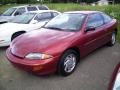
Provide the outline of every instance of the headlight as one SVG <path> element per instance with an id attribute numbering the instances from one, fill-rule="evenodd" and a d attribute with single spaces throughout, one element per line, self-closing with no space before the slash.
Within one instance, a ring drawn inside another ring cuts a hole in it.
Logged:
<path id="1" fill-rule="evenodd" d="M 26 54 L 25 58 L 33 60 L 40 59 L 47 59 L 53 57 L 50 55 L 38 53 L 31 53 L 27 55 Z"/>

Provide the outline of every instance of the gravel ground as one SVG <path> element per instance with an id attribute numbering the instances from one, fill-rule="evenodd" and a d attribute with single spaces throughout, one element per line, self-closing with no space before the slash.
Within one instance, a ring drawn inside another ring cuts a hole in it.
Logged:
<path id="1" fill-rule="evenodd" d="M 5 52 L 6 48 L 0 48 L 0 90 L 107 90 L 108 84 L 110 80 L 110 78 L 114 69 L 114 68 L 120 60 L 120 44 L 117 43 L 115 46 L 111 47 L 103 46 L 102 48 L 98 49 L 81 60 L 81 62 L 79 63 L 77 68 L 75 72 L 71 75 L 67 77 L 62 77 L 55 74 L 43 76 L 36 76 L 31 74 L 24 71 L 22 71 L 12 66 L 8 61 L 5 56 Z"/>

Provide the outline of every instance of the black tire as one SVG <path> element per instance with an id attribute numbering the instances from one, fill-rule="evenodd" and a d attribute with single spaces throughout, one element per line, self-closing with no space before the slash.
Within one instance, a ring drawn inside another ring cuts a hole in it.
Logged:
<path id="1" fill-rule="evenodd" d="M 73 73 L 75 69 L 79 59 L 79 56 L 78 55 L 80 55 L 77 52 L 73 50 L 67 50 L 62 56 L 58 64 L 58 73 L 59 73 L 59 75 L 61 75 L 61 76 L 67 76 Z M 67 66 L 68 67 L 67 65 L 65 66 L 65 62 L 66 64 L 69 63 L 69 64 L 72 63 L 71 65 L 73 64 L 74 67 L 72 68 L 72 67 L 70 67 L 70 65 L 69 65 L 69 68 L 71 68 L 71 70 L 68 72 L 65 70 Z M 74 60 L 71 60 L 69 59 L 67 60 L 68 57 L 70 58 L 70 54 L 72 56 L 73 54 Z M 76 62 L 73 64 L 74 61 Z M 70 60 L 70 61 L 69 61 Z M 70 62 L 71 61 L 71 62 Z M 74 66 L 75 65 L 75 66 Z"/>
<path id="2" fill-rule="evenodd" d="M 12 41 L 17 37 L 23 34 L 24 33 L 26 32 L 22 31 L 24 32 L 20 31 L 22 32 L 17 32 L 12 35 L 11 40 Z"/>
<path id="3" fill-rule="evenodd" d="M 111 38 L 110 42 L 107 43 L 108 46 L 112 46 L 115 45 L 116 41 L 116 32 L 114 31 L 111 36 Z"/>

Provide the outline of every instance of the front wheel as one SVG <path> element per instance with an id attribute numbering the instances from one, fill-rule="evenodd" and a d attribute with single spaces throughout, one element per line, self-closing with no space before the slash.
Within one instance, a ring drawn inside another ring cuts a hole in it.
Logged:
<path id="1" fill-rule="evenodd" d="M 108 44 L 109 46 L 113 46 L 116 42 L 116 35 L 115 31 L 114 31 L 111 36 L 111 39 L 109 43 Z"/>
<path id="2" fill-rule="evenodd" d="M 76 51 L 72 50 L 67 50 L 63 55 L 61 58 L 58 66 L 59 66 L 58 69 L 59 74 L 63 76 L 67 76 L 71 74 L 75 69 L 79 58 L 78 55 L 78 54 Z"/>

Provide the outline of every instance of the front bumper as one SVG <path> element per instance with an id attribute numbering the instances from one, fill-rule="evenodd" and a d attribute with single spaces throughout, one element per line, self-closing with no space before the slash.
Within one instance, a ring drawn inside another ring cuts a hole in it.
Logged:
<path id="1" fill-rule="evenodd" d="M 56 57 L 44 60 L 28 60 L 25 58 L 20 58 L 16 56 L 14 56 L 11 52 L 9 47 L 6 52 L 7 57 L 10 62 L 16 67 L 20 68 L 26 71 L 31 72 L 38 75 L 42 75 L 46 74 L 53 73 L 56 71 L 57 67 L 58 57 Z"/>
<path id="2" fill-rule="evenodd" d="M 9 41 L 0 41 L 0 47 L 9 46 L 11 42 Z"/>

